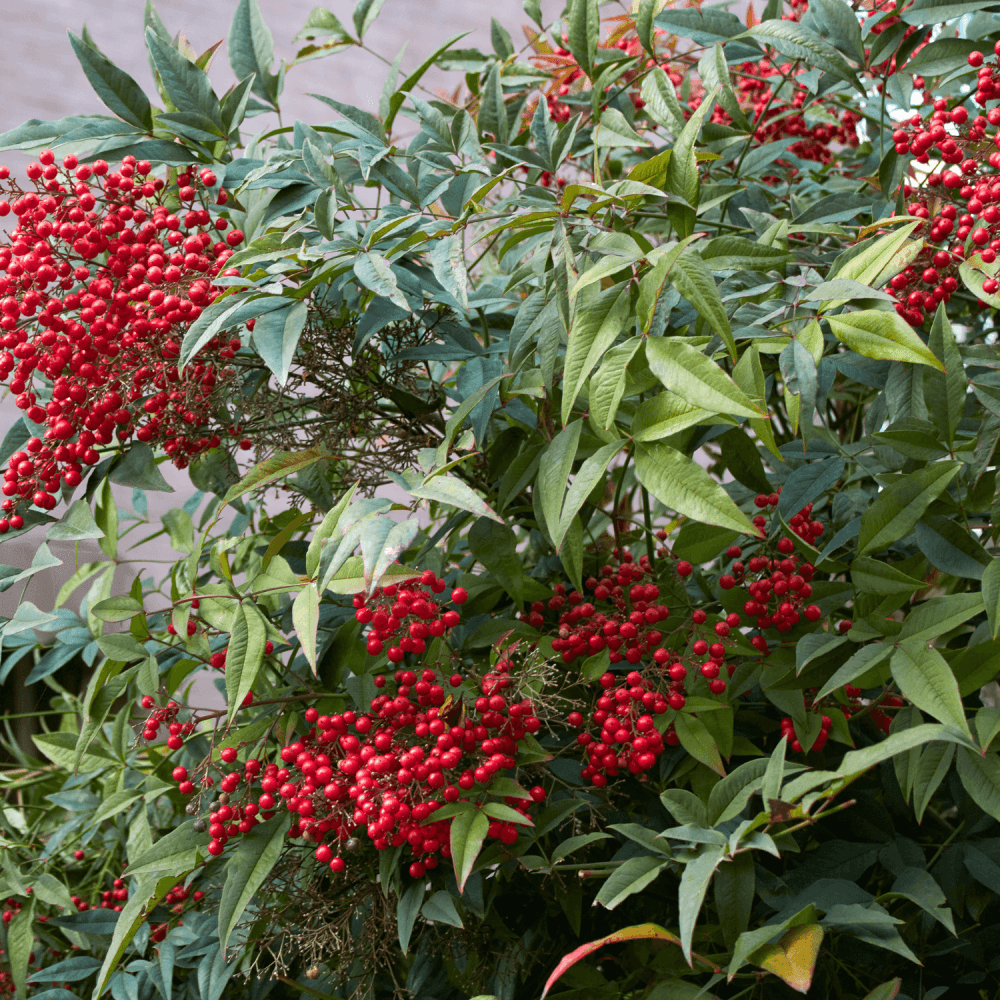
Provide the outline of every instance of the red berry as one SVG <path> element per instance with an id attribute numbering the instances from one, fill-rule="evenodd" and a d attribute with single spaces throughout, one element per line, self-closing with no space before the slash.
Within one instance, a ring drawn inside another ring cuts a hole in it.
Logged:
<path id="1" fill-rule="evenodd" d="M 676 567 L 678 575 L 682 577 L 688 577 L 693 571 L 693 566 L 688 560 L 681 560 Z"/>
<path id="2" fill-rule="evenodd" d="M 451 599 L 453 603 L 460 605 L 464 604 L 468 599 L 468 594 L 465 588 L 457 587 L 452 590 Z"/>

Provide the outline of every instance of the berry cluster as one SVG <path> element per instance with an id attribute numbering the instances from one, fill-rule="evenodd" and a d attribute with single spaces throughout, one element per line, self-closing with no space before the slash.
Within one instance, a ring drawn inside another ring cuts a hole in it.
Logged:
<path id="1" fill-rule="evenodd" d="M 897 299 L 896 310 L 912 326 L 920 326 L 941 302 L 948 302 L 959 287 L 959 265 L 975 252 L 985 265 L 996 261 L 1000 243 L 1000 131 L 987 132 L 1000 124 L 1000 107 L 994 107 L 972 117 L 962 102 L 953 106 L 944 97 L 933 100 L 933 112 L 926 118 L 916 111 L 892 133 L 897 154 L 914 156 L 917 163 L 941 165 L 925 174 L 920 188 L 904 183 L 903 195 L 910 199 L 906 213 L 926 220 L 917 231 L 926 242 L 913 262 L 890 280 L 888 291 Z M 978 82 L 972 100 L 982 108 L 1000 99 L 1000 43 L 996 44 L 993 64 L 985 66 L 982 52 L 972 52 L 969 57 L 970 65 L 979 69 Z M 1000 283 L 988 278 L 982 287 L 989 295 L 998 291 Z M 987 138 L 998 148 L 987 155 L 981 149 Z"/>
<path id="2" fill-rule="evenodd" d="M 433 669 L 394 671 L 394 693 L 381 692 L 371 700 L 369 712 L 322 715 L 312 706 L 304 712 L 309 732 L 280 750 L 280 762 L 264 763 L 254 757 L 222 776 L 220 801 L 200 827 L 212 837 L 207 850 L 214 856 L 222 854 L 229 839 L 270 818 L 281 803 L 296 817 L 287 836 L 316 844 L 315 858 L 336 873 L 346 869 L 343 853 L 361 850 L 360 834 L 365 833 L 377 851 L 407 845 L 414 858 L 408 871 L 417 878 L 449 856 L 450 818 L 434 822 L 432 814 L 446 804 L 472 800 L 483 806 L 497 773 L 515 767 L 519 743 L 541 727 L 529 700 L 513 700 L 501 693 L 512 686 L 509 660 L 501 659 L 480 683 L 481 694 L 469 707 L 445 697 L 444 679 Z M 511 845 L 518 837 L 516 822 L 510 822 L 509 810 L 527 818 L 530 805 L 545 798 L 542 788 L 532 788 L 526 798 L 505 797 L 508 818 L 491 820 L 487 836 Z M 194 791 L 185 767 L 175 768 L 173 775 L 181 791 Z M 229 746 L 219 753 L 224 765 L 237 763 L 238 750 Z M 233 804 L 229 798 L 242 784 L 245 788 L 243 802 Z M 460 674 L 450 675 L 448 684 L 455 689 L 465 682 Z M 379 674 L 377 687 L 386 687 L 386 677 Z M 411 583 L 407 588 L 411 593 L 420 588 Z"/>
<path id="3" fill-rule="evenodd" d="M 576 590 L 567 595 L 565 585 L 556 585 L 554 596 L 547 602 L 548 609 L 560 612 L 557 623 L 558 635 L 552 642 L 552 647 L 567 665 L 580 657 L 587 657 L 608 649 L 611 663 L 637 664 L 662 642 L 663 635 L 655 626 L 669 617 L 669 608 L 659 603 L 660 590 L 655 584 L 638 582 L 650 574 L 648 557 L 643 556 L 637 565 L 630 552 L 623 552 L 620 563 L 616 566 L 618 550 L 612 553 L 612 562 L 602 567 L 600 577 L 589 577 L 584 586 L 593 592 L 594 601 L 588 601 Z M 543 623 L 544 602 L 534 602 L 525 620 L 536 628 Z M 599 610 L 597 604 L 609 605 L 606 610 Z"/>
<path id="4" fill-rule="evenodd" d="M 859 142 L 856 126 L 863 116 L 850 110 L 841 111 L 838 122 L 820 122 L 810 125 L 803 116 L 811 96 L 805 84 L 794 83 L 790 100 L 783 97 L 776 99 L 776 91 L 787 89 L 783 87 L 786 78 L 792 73 L 793 63 L 776 64 L 765 58 L 758 61 L 741 63 L 735 71 L 739 76 L 735 89 L 740 106 L 755 127 L 754 138 L 764 144 L 788 138 L 797 140 L 789 147 L 789 152 L 799 158 L 826 164 L 833 161 L 837 148 L 846 146 L 857 149 Z M 730 115 L 720 106 L 716 106 L 711 117 L 712 123 L 728 125 L 732 122 Z M 803 66 L 796 72 L 804 73 L 807 67 Z"/>
<path id="5" fill-rule="evenodd" d="M 360 594 L 354 598 L 356 620 L 363 625 L 369 625 L 366 646 L 369 655 L 379 656 L 385 648 L 385 644 L 399 636 L 398 642 L 389 646 L 386 655 L 391 663 L 401 663 L 408 652 L 420 656 L 427 650 L 427 639 L 441 637 L 447 628 L 455 627 L 460 622 L 460 613 L 454 610 L 442 611 L 434 597 L 444 592 L 447 584 L 432 571 L 425 571 L 418 580 L 410 581 L 403 589 L 394 583 L 376 589 L 369 600 Z M 452 602 L 459 605 L 466 602 L 468 595 L 464 588 L 455 588 L 451 595 Z"/>
<path id="6" fill-rule="evenodd" d="M 155 700 L 149 695 L 142 697 L 141 705 L 145 710 L 154 709 L 147 718 L 144 726 L 143 737 L 148 743 L 157 739 L 160 726 L 165 724 L 168 730 L 167 745 L 171 750 L 179 750 L 183 744 L 183 736 L 193 734 L 195 727 L 194 723 L 190 721 L 183 723 L 176 721 L 179 711 L 179 707 L 176 702 L 170 700 L 165 708 L 155 708 Z M 186 790 L 182 787 L 181 792 L 188 793 L 193 790 L 193 785 L 191 789 Z"/>
<path id="7" fill-rule="evenodd" d="M 218 445 L 231 428 L 212 427 L 214 401 L 232 384 L 237 372 L 226 364 L 241 346 L 239 339 L 216 336 L 181 374 L 176 364 L 184 331 L 217 294 L 213 281 L 244 236 L 236 229 L 219 239 L 230 223 L 212 215 L 209 208 L 226 204 L 229 198 L 210 169 L 182 171 L 171 185 L 151 176 L 151 165 L 127 155 L 115 171 L 101 159 L 87 166 L 69 154 L 59 166 L 48 149 L 26 169 L 35 189 L 25 190 L 0 167 L 0 217 L 13 213 L 18 222 L 0 249 L 0 376 L 29 420 L 46 427 L 41 436 L 32 438 L 4 475 L 4 512 L 31 505 L 51 510 L 61 487 L 79 485 L 85 468 L 100 461 L 99 447 L 135 439 L 160 444 L 181 469 L 199 452 Z"/>
<path id="8" fill-rule="evenodd" d="M 591 719 L 601 729 L 596 739 L 589 731 L 577 735 L 577 743 L 586 749 L 588 760 L 580 775 L 598 788 L 606 785 L 608 777 L 614 777 L 624 771 L 637 776 L 651 769 L 668 744 L 676 745 L 678 738 L 672 730 L 662 737 L 653 715 L 663 715 L 676 699 L 672 695 L 670 701 L 654 687 L 654 681 L 633 670 L 623 680 L 610 673 L 605 673 L 600 679 L 602 691 Z M 580 712 L 571 712 L 567 719 L 569 725 L 579 728 L 585 723 Z"/>

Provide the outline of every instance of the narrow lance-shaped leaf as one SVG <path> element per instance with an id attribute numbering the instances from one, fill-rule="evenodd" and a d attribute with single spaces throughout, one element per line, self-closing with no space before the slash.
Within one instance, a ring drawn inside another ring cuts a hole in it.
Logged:
<path id="1" fill-rule="evenodd" d="M 825 318 L 834 335 L 848 347 L 865 357 L 877 360 L 892 360 L 924 365 L 943 370 L 943 365 L 910 326 L 894 311 L 862 310 Z"/>
<path id="2" fill-rule="evenodd" d="M 293 624 L 303 652 L 312 670 L 313 676 L 317 676 L 317 632 L 318 628 L 320 596 L 318 588 L 315 584 L 309 584 L 299 592 L 293 604 L 292 611 Z"/>
<path id="3" fill-rule="evenodd" d="M 651 371 L 666 387 L 694 405 L 716 412 L 745 417 L 759 417 L 763 415 L 754 405 L 752 401 L 717 364 L 696 348 L 677 339 L 663 337 L 646 340 L 646 355 Z"/>
<path id="4" fill-rule="evenodd" d="M 971 737 L 956 679 L 942 655 L 919 640 L 910 639 L 901 642 L 890 660 L 890 668 L 894 679 L 909 702 L 921 710 Z"/>
<path id="5" fill-rule="evenodd" d="M 246 475 L 223 496 L 219 509 L 253 489 L 259 488 L 286 476 L 302 470 L 328 455 L 322 446 L 315 446 L 300 452 L 280 452 L 253 467 Z"/>
<path id="6" fill-rule="evenodd" d="M 465 884 L 471 872 L 488 832 L 489 818 L 471 803 L 464 803 L 469 807 L 458 813 L 451 821 L 450 843 L 457 885 L 460 892 L 464 891 Z"/>
<path id="7" fill-rule="evenodd" d="M 762 534 L 736 505 L 725 491 L 698 463 L 663 443 L 652 445 L 636 444 L 636 475 L 642 485 L 666 506 L 686 516 L 704 523 L 717 525 L 758 537 Z"/>
<path id="8" fill-rule="evenodd" d="M 251 831 L 240 838 L 238 847 L 225 867 L 225 882 L 220 899 L 218 918 L 220 946 L 225 950 L 230 936 L 242 917 L 248 905 L 276 863 L 282 851 L 291 819 L 290 815 L 285 815 L 257 825 Z"/>
<path id="9" fill-rule="evenodd" d="M 150 102 L 137 82 L 127 73 L 116 66 L 101 52 L 71 32 L 69 36 L 72 47 L 89 81 L 105 105 L 113 112 L 124 120 L 148 133 L 152 132 L 153 124 Z"/>
<path id="10" fill-rule="evenodd" d="M 228 705 L 228 717 L 230 722 L 251 690 L 263 663 L 267 633 L 262 616 L 250 602 L 243 602 L 235 619 L 226 656 L 226 689 Z"/>
<path id="11" fill-rule="evenodd" d="M 692 952 L 691 948 L 694 929 L 709 883 L 715 871 L 725 854 L 725 848 L 707 847 L 698 857 L 686 864 L 680 880 L 679 893 L 679 925 L 682 951 L 688 964 L 692 965 Z"/>
<path id="12" fill-rule="evenodd" d="M 904 477 L 882 491 L 862 516 L 858 544 L 858 555 L 881 551 L 911 532 L 929 505 L 945 490 L 960 468 L 957 462 L 937 462 Z"/>

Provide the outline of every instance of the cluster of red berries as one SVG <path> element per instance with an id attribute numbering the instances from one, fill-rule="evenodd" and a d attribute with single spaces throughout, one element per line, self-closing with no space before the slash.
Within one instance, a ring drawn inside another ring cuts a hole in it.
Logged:
<path id="1" fill-rule="evenodd" d="M 897 153 L 913 155 L 918 163 L 929 164 L 932 156 L 943 165 L 927 174 L 921 189 L 904 184 L 904 196 L 914 199 L 907 206 L 908 214 L 927 220 L 918 230 L 925 242 L 917 258 L 889 282 L 889 292 L 897 299 L 896 310 L 912 326 L 920 326 L 940 302 L 947 302 L 959 286 L 959 267 L 969 254 L 977 253 L 986 265 L 994 262 L 1000 249 L 1000 161 L 1000 130 L 987 135 L 987 130 L 1000 125 L 1000 107 L 994 107 L 972 118 L 962 102 L 952 107 L 944 97 L 933 100 L 933 111 L 926 119 L 916 111 L 892 133 Z M 972 100 L 981 107 L 1000 99 L 1000 43 L 996 45 L 993 65 L 984 65 L 982 52 L 970 53 L 969 64 L 979 68 L 978 84 Z M 998 147 L 986 157 L 979 149 L 987 137 Z M 1000 286 L 996 280 L 987 279 L 983 289 L 992 295 Z"/>
<path id="2" fill-rule="evenodd" d="M 387 642 L 391 642 L 398 636 L 398 641 L 389 646 L 386 655 L 391 663 L 401 663 L 408 652 L 420 656 L 426 651 L 428 639 L 444 636 L 445 630 L 460 624 L 460 613 L 454 610 L 443 611 L 435 598 L 446 590 L 446 583 L 432 571 L 425 571 L 418 580 L 410 581 L 402 587 L 393 583 L 375 590 L 370 599 L 358 594 L 353 600 L 356 620 L 363 625 L 370 626 L 366 639 L 367 652 L 373 656 L 381 655 Z M 469 598 L 464 588 L 454 588 L 451 594 L 451 602 L 460 606 Z"/>
<path id="3" fill-rule="evenodd" d="M 59 166 L 48 149 L 26 169 L 35 190 L 23 190 L 15 180 L 0 185 L 0 217 L 13 213 L 18 222 L 0 251 L 0 382 L 6 382 L 28 419 L 47 428 L 40 438 L 33 438 L 2 486 L 4 512 L 30 504 L 51 510 L 60 487 L 79 485 L 84 469 L 100 460 L 99 446 L 136 439 L 161 445 L 180 468 L 202 450 L 220 445 L 225 428 L 212 429 L 212 404 L 237 375 L 226 363 L 241 346 L 239 339 L 216 336 L 181 374 L 176 364 L 184 331 L 217 294 L 213 281 L 244 237 L 238 229 L 219 239 L 230 223 L 211 214 L 209 205 L 223 206 L 229 198 L 210 169 L 182 171 L 171 186 L 151 175 L 151 164 L 126 155 L 116 171 L 101 159 L 88 166 L 69 154 Z M 0 169 L 0 183 L 11 178 L 6 167 Z"/>
<path id="4" fill-rule="evenodd" d="M 580 732 L 576 742 L 585 749 L 588 761 L 580 776 L 597 787 L 605 787 L 608 777 L 615 777 L 624 771 L 636 776 L 650 770 L 668 745 L 677 745 L 677 734 L 672 729 L 662 736 L 653 715 L 663 715 L 671 705 L 665 696 L 655 689 L 653 681 L 636 671 L 632 671 L 621 679 L 608 672 L 600 678 L 602 692 L 590 719 L 601 728 L 596 738 L 589 732 Z M 581 712 L 571 712 L 566 720 L 577 729 L 585 724 Z"/>
<path id="5" fill-rule="evenodd" d="M 593 601 L 585 600 L 583 595 L 575 590 L 567 594 L 565 585 L 556 585 L 554 595 L 547 603 L 548 610 L 559 611 L 557 637 L 552 640 L 552 648 L 568 664 L 581 657 L 587 657 L 608 649 L 611 663 L 637 664 L 662 642 L 663 635 L 655 626 L 669 617 L 669 608 L 657 602 L 661 592 L 655 584 L 638 582 L 648 574 L 648 557 L 643 556 L 639 564 L 633 562 L 632 553 L 625 551 L 618 567 L 610 563 L 602 567 L 600 578 L 589 577 L 584 586 L 593 592 Z M 537 628 L 543 623 L 544 602 L 534 602 L 524 619 Z M 599 610 L 597 604 L 610 605 L 606 610 Z"/>
<path id="6" fill-rule="evenodd" d="M 414 858 L 408 871 L 417 878 L 449 856 L 450 818 L 434 822 L 432 814 L 446 804 L 469 800 L 485 805 L 494 776 L 515 766 L 519 743 L 541 727 L 529 700 L 513 700 L 501 693 L 512 685 L 509 660 L 501 659 L 481 681 L 481 695 L 469 706 L 449 702 L 442 678 L 434 669 L 394 671 L 394 693 L 382 692 L 371 700 L 369 712 L 322 715 L 312 706 L 304 712 L 309 732 L 280 751 L 280 764 L 251 759 L 222 778 L 220 804 L 208 817 L 209 854 L 221 855 L 228 840 L 272 816 L 280 803 L 296 817 L 287 836 L 316 843 L 315 858 L 336 873 L 346 869 L 343 853 L 359 851 L 363 832 L 378 851 L 407 845 Z M 517 839 L 517 824 L 504 820 L 492 820 L 487 835 L 509 845 Z M 505 797 L 505 804 L 526 818 L 531 805 L 545 799 L 541 787 L 531 789 L 527 798 Z M 230 746 L 219 753 L 224 764 L 236 763 L 238 751 Z M 228 799 L 243 784 L 246 801 L 232 805 Z M 191 784 L 185 768 L 175 768 L 174 780 Z M 454 673 L 447 679 L 450 687 L 461 687 L 463 676 Z M 412 593 L 419 589 L 413 582 L 406 587 Z"/>
<path id="7" fill-rule="evenodd" d="M 779 141 L 786 138 L 795 139 L 788 152 L 799 158 L 826 164 L 832 162 L 837 149 L 846 146 L 857 149 L 859 143 L 857 125 L 862 116 L 850 110 L 841 111 L 838 122 L 809 124 L 803 116 L 811 96 L 807 86 L 795 83 L 789 99 L 775 99 L 775 91 L 782 87 L 794 68 L 792 63 L 776 64 L 765 58 L 758 61 L 741 63 L 737 70 L 739 78 L 735 89 L 740 106 L 755 127 L 754 138 L 763 144 Z M 733 120 L 722 107 L 717 105 L 712 112 L 711 122 L 728 126 Z M 807 71 L 803 65 L 797 73 Z"/>
<path id="8" fill-rule="evenodd" d="M 150 743 L 158 738 L 160 725 L 166 725 L 168 730 L 167 745 L 171 750 L 176 750 L 181 748 L 183 744 L 183 736 L 189 735 L 194 732 L 195 727 L 194 723 L 189 721 L 183 723 L 176 721 L 179 711 L 179 707 L 176 702 L 170 700 L 164 708 L 155 708 L 156 703 L 154 698 L 147 695 L 142 698 L 141 705 L 146 710 L 154 709 L 147 718 L 144 726 L 143 739 Z M 181 789 L 182 793 L 187 794 L 193 791 L 193 786 L 189 789 Z"/>

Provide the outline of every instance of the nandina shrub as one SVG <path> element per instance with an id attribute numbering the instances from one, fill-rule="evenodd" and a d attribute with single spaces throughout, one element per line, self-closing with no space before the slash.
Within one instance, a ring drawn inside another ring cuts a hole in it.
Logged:
<path id="1" fill-rule="evenodd" d="M 227 46 L 236 83 L 219 99 L 198 56 L 148 8 L 145 34 L 162 110 L 85 35 L 69 40 L 109 114 L 24 124 L 0 144 L 34 154 L 24 177 L 0 176 L 0 378 L 22 414 L 1 443 L 4 541 L 35 531 L 33 565 L 0 567 L 0 590 L 58 565 L 47 542 L 97 540 L 103 558 L 74 565 L 51 610 L 24 599 L 2 629 L 0 684 L 25 683 L 38 708 L 6 742 L 1 989 L 20 996 L 190 996 L 499 997 L 937 997 L 947 990 L 995 991 L 1000 633 L 996 550 L 998 155 L 1000 18 L 966 4 L 799 2 L 735 14 L 641 0 L 629 10 L 574 0 L 552 25 L 529 0 L 523 48 L 494 20 L 490 52 L 445 43 L 402 80 L 394 63 L 376 115 L 321 95 L 335 119 L 248 131 L 253 117 L 275 110 L 294 64 L 366 44 L 381 4 L 360 0 L 348 27 L 322 7 L 310 14 L 295 61 L 275 67 L 270 34 L 253 0 L 239 0 Z M 192 490 L 156 521 L 146 502 L 168 460 L 189 475 Z M 167 564 L 124 542 L 133 527 L 173 548 Z M 462 74 L 449 92 L 426 85 L 429 69 Z M 89 670 L 82 696 L 62 682 L 71 663 Z"/>

